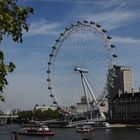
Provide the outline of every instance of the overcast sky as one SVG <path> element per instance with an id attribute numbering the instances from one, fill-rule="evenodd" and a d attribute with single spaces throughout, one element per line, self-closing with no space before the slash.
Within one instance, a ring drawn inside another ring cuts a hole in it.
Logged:
<path id="1" fill-rule="evenodd" d="M 13 74 L 8 76 L 9 84 L 4 91 L 4 95 L 6 99 L 6 103 L 0 103 L 0 110 L 13 109 L 17 108 L 24 109 L 31 109 L 36 104 L 42 105 L 43 104 L 49 105 L 53 103 L 49 96 L 48 86 L 46 81 L 47 77 L 47 64 L 51 47 L 55 42 L 59 35 L 64 29 L 72 23 L 78 20 L 92 20 L 102 25 L 106 29 L 108 30 L 108 34 L 113 37 L 112 41 L 115 43 L 116 47 L 115 51 L 118 55 L 116 63 L 119 65 L 124 65 L 132 67 L 134 74 L 134 79 L 135 91 L 137 91 L 140 86 L 140 8 L 140 0 L 74 0 L 19 0 L 19 5 L 25 6 L 29 6 L 33 7 L 36 11 L 34 15 L 30 15 L 27 21 L 30 23 L 30 28 L 29 32 L 25 33 L 23 38 L 24 40 L 22 44 L 18 44 L 13 42 L 10 38 L 6 38 L 0 45 L 1 50 L 3 50 L 5 54 L 5 59 L 7 62 L 11 61 L 16 64 L 16 69 Z"/>

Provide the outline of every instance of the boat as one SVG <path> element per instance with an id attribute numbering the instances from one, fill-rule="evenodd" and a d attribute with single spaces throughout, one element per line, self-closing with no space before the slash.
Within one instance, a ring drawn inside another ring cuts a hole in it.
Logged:
<path id="1" fill-rule="evenodd" d="M 140 127 L 136 127 L 135 130 L 140 131 Z"/>
<path id="2" fill-rule="evenodd" d="M 94 129 L 95 130 L 95 129 L 110 129 L 111 128 L 111 125 L 108 122 L 101 122 L 101 121 L 98 121 L 98 122 L 87 122 L 87 123 L 81 124 L 76 127 L 76 130 L 77 132 L 82 132 L 82 131 L 90 131 L 90 128 L 91 130 Z M 87 130 L 83 128 L 87 127 Z M 88 126 L 88 127 L 87 127 Z M 91 128 L 92 128 L 92 129 Z M 83 129 L 84 129 L 84 130 Z"/>
<path id="3" fill-rule="evenodd" d="M 90 125 L 78 125 L 76 128 L 76 132 L 81 132 L 81 133 L 94 131 L 96 129 Z"/>
<path id="4" fill-rule="evenodd" d="M 86 123 L 88 124 L 95 128 L 96 129 L 107 129 L 111 128 L 111 126 L 108 122 L 104 121 L 94 121 L 96 122 L 92 121 L 90 121 Z"/>
<path id="5" fill-rule="evenodd" d="M 24 125 L 24 127 L 20 129 L 18 133 L 20 134 L 18 135 L 28 135 L 43 136 L 51 136 L 55 135 L 54 131 L 48 128 L 48 126 L 44 124 L 37 124 L 31 123 L 33 124 L 28 124 Z"/>
<path id="6" fill-rule="evenodd" d="M 4 126 L 6 124 L 6 120 L 4 119 L 0 119 L 0 126 Z"/>
<path id="7" fill-rule="evenodd" d="M 111 127 L 111 126 L 108 122 L 104 122 L 98 121 L 100 122 L 96 122 L 92 124 L 92 128 L 93 127 L 96 129 L 110 129 Z"/>

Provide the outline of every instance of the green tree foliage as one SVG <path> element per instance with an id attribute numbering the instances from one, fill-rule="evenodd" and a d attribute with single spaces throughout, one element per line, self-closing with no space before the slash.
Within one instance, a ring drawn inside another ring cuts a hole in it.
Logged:
<path id="1" fill-rule="evenodd" d="M 18 43 L 22 43 L 23 39 L 22 41 L 23 30 L 28 31 L 29 27 L 29 24 L 27 24 L 26 20 L 28 17 L 30 13 L 34 14 L 34 9 L 30 7 L 26 7 L 18 6 L 17 4 L 17 0 L 0 0 L 0 44 L 1 42 L 5 36 L 10 36 L 13 40 L 13 41 Z M 3 101 L 4 101 L 4 98 L 2 94 L 4 89 L 7 84 L 8 86 L 8 82 L 6 78 L 6 77 L 8 73 L 12 73 L 16 67 L 14 63 L 10 62 L 8 63 L 10 64 L 5 64 L 4 58 L 4 54 L 0 49 L 0 100 Z"/>
<path id="2" fill-rule="evenodd" d="M 59 114 L 58 110 L 54 110 L 50 109 L 44 111 L 37 109 L 39 110 L 29 111 L 22 111 L 18 113 L 20 121 L 21 120 L 25 120 L 30 119 L 30 120 L 34 119 L 37 120 L 35 119 L 40 120 L 45 120 L 52 119 L 56 119 L 60 118 L 60 112 Z"/>

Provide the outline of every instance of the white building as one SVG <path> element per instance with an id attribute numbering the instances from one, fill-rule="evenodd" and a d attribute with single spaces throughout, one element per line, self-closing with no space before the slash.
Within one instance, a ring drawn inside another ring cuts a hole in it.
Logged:
<path id="1" fill-rule="evenodd" d="M 76 106 L 76 111 L 79 113 L 83 113 L 88 111 L 88 109 L 87 104 L 81 103 L 77 103 Z"/>
<path id="2" fill-rule="evenodd" d="M 53 106 L 48 106 L 44 105 L 40 106 L 39 105 L 35 105 L 34 110 L 38 110 L 45 111 L 49 109 L 54 110 L 58 109 L 57 108 Z"/>
<path id="3" fill-rule="evenodd" d="M 115 96 L 119 94 L 119 95 L 123 93 L 132 93 L 134 85 L 133 87 L 133 74 L 131 68 L 126 66 L 115 66 L 114 69 L 116 77 L 115 76 L 113 84 L 114 88 L 113 87 L 110 93 L 110 97 L 114 98 Z"/>

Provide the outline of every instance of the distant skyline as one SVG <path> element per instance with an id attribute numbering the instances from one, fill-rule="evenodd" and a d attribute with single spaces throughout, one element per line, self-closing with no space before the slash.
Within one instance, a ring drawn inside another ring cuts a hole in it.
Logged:
<path id="1" fill-rule="evenodd" d="M 59 35 L 59 33 L 64 31 L 65 27 L 78 20 L 90 20 L 102 25 L 106 30 L 107 28 L 108 33 L 112 38 L 112 40 L 116 46 L 115 52 L 118 56 L 116 64 L 126 66 L 130 66 L 134 74 L 134 90 L 137 91 L 140 86 L 140 66 L 139 62 L 140 58 L 140 17 L 140 0 L 104 0 L 100 1 L 96 0 L 36 0 L 19 0 L 17 4 L 24 6 L 29 6 L 33 7 L 36 11 L 34 15 L 30 15 L 27 21 L 30 23 L 30 29 L 28 33 L 24 33 L 23 42 L 22 44 L 18 44 L 13 42 L 10 38 L 5 37 L 5 38 L 0 45 L 0 49 L 4 51 L 5 55 L 5 59 L 7 62 L 11 61 L 16 64 L 16 68 L 14 72 L 8 76 L 9 85 L 6 88 L 3 95 L 7 98 L 5 103 L 0 103 L 0 110 L 13 109 L 19 108 L 20 109 L 29 109 L 33 108 L 35 104 L 44 105 L 42 104 L 51 105 L 52 101 L 49 95 L 47 79 L 47 65 L 52 45 L 54 45 L 55 41 Z"/>

